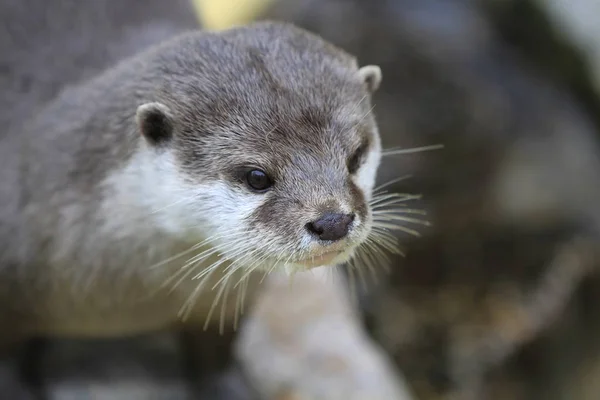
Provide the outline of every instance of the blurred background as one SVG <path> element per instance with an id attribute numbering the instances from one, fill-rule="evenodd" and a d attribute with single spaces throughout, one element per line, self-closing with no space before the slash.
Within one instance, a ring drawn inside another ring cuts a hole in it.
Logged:
<path id="1" fill-rule="evenodd" d="M 374 339 L 396 363 L 417 399 L 479 399 L 502 400 L 539 399 L 600 400 L 600 281 L 596 273 L 595 245 L 600 225 L 600 3 L 596 0 L 195 0 L 197 13 L 206 29 L 221 29 L 258 19 L 287 20 L 312 31 L 357 56 L 361 64 L 378 64 L 383 71 L 383 84 L 374 97 L 375 108 L 385 149 L 403 149 L 442 144 L 444 149 L 403 154 L 386 153 L 378 176 L 381 184 L 402 176 L 407 178 L 388 186 L 389 190 L 423 195 L 417 206 L 427 210 L 432 227 L 416 227 L 422 237 L 399 236 L 407 256 L 392 260 L 391 273 L 365 291 L 363 298 L 364 324 Z M 146 387 L 175 399 L 179 387 L 177 363 L 171 354 L 181 351 L 167 341 L 142 339 L 115 351 L 101 346 L 85 351 L 55 344 L 46 350 L 41 376 L 50 382 L 64 382 L 68 375 L 107 357 L 118 355 L 129 369 L 146 378 Z M 229 357 L 220 353 L 207 361 L 206 399 L 238 400 L 253 398 Z M 82 394 L 70 398 L 110 398 Z M 55 384 L 55 394 L 66 384 Z"/>

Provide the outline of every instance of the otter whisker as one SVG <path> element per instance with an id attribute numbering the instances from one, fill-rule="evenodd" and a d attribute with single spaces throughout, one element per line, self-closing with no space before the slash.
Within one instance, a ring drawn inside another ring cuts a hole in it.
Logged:
<path id="1" fill-rule="evenodd" d="M 256 268 L 260 267 L 260 263 L 266 259 L 267 257 L 268 256 L 264 255 L 256 259 L 249 265 L 245 268 L 246 270 L 244 274 L 242 276 L 234 286 L 235 287 L 236 287 L 241 284 L 244 280 L 248 279 L 250 275 L 254 272 Z"/>
<path id="2" fill-rule="evenodd" d="M 199 294 L 206 284 L 210 279 L 212 275 L 217 269 L 215 266 L 215 264 L 219 265 L 227 259 L 223 258 L 219 262 L 214 263 L 201 272 L 204 274 L 202 276 L 203 278 L 198 284 L 192 293 L 188 298 L 182 307 L 179 314 L 185 313 L 184 316 L 187 319 Z M 173 289 L 189 276 L 196 268 L 202 261 L 202 259 L 182 277 L 177 283 Z"/>
<path id="3" fill-rule="evenodd" d="M 365 277 L 363 271 L 363 269 L 357 267 L 356 270 L 360 282 L 363 288 L 363 290 L 367 290 L 367 285 Z"/>
<path id="4" fill-rule="evenodd" d="M 168 205 L 151 211 L 149 215 L 155 214 L 159 212 L 163 211 L 183 202 L 200 198 L 203 194 L 196 194 L 191 196 L 190 196 L 179 199 L 173 202 Z"/>
<path id="5" fill-rule="evenodd" d="M 409 208 L 402 202 L 389 200 L 385 202 L 377 205 L 371 206 L 371 211 L 373 216 L 382 215 L 386 213 L 401 214 L 427 215 L 427 211 L 422 209 Z"/>
<path id="6" fill-rule="evenodd" d="M 242 289 L 242 293 L 240 305 L 240 313 L 244 315 L 246 292 L 247 292 L 248 282 L 251 274 L 255 269 L 259 267 L 261 262 L 267 257 L 267 253 L 257 259 L 245 268 L 247 270 L 238 281 L 235 283 L 234 288 L 238 287 Z M 276 266 L 276 263 L 273 264 Z"/>
<path id="7" fill-rule="evenodd" d="M 244 287 L 247 281 L 248 280 L 243 280 L 241 285 L 237 288 L 236 299 L 236 304 L 234 314 L 233 330 L 237 332 L 240 314 L 244 313 L 242 312 L 242 307 L 243 303 L 242 296 L 246 295 L 245 294 L 244 291 Z"/>
<path id="8" fill-rule="evenodd" d="M 369 247 L 373 253 L 377 255 L 381 259 L 381 263 L 382 267 L 387 274 L 391 272 L 390 268 L 392 260 L 389 255 L 390 251 L 385 248 L 381 243 L 379 243 L 371 238 L 369 241 Z M 394 246 L 395 252 L 391 254 L 396 254 L 405 257 L 405 253 L 401 250 L 401 246 L 397 241 L 391 245 Z"/>
<path id="9" fill-rule="evenodd" d="M 359 126 L 372 112 L 375 107 L 375 105 L 374 103 L 356 123 L 354 123 L 354 126 Z M 357 110 L 360 106 L 365 97 L 363 97 L 363 99 L 358 104 L 352 113 Z"/>
<path id="10" fill-rule="evenodd" d="M 187 269 L 190 265 L 194 265 L 198 263 L 199 262 L 203 261 L 212 256 L 218 253 L 219 253 L 219 249 L 215 247 L 212 247 L 208 249 L 187 260 L 186 261 L 181 267 L 181 269 Z"/>
<path id="11" fill-rule="evenodd" d="M 244 257 L 244 261 L 249 258 L 253 256 L 258 252 L 263 252 L 262 256 L 254 259 L 252 263 L 244 267 L 247 271 L 238 282 L 234 287 L 234 288 L 238 286 L 241 281 L 243 280 L 253 272 L 255 268 L 259 268 L 264 260 L 270 257 L 273 257 L 272 252 L 270 248 L 275 247 L 273 243 L 262 244 L 264 245 L 260 248 L 257 248 L 248 254 Z M 290 245 L 280 249 L 280 254 L 285 252 Z M 275 261 L 274 266 L 277 265 Z"/>
<path id="12" fill-rule="evenodd" d="M 149 269 L 154 269 L 169 263 L 181 257 L 202 247 L 203 246 L 207 245 L 212 241 L 230 235 L 214 235 L 208 238 L 207 238 L 185 250 L 168 258 L 150 266 Z M 197 257 L 203 253 L 199 253 L 201 254 L 194 256 Z M 212 249 L 210 247 L 207 251 Z M 241 233 L 236 233 L 239 234 Z"/>
<path id="13" fill-rule="evenodd" d="M 249 277 L 251 273 L 255 271 L 270 254 L 266 251 L 265 254 L 254 261 L 253 263 L 246 267 L 247 271 L 234 286 L 242 285 L 238 290 L 238 294 L 241 287 L 243 293 L 241 297 L 241 312 L 243 315 L 244 309 L 244 305 Z M 284 254 L 290 246 L 288 245 L 279 251 L 278 255 L 275 257 L 276 259 L 270 269 L 267 271 L 265 273 L 259 284 L 276 268 L 278 264 L 277 260 L 280 258 L 280 254 Z M 238 328 L 237 327 L 237 318 L 238 313 L 236 304 L 236 309 L 234 321 L 234 329 Z M 288 258 L 288 262 L 293 255 L 293 252 Z"/>
<path id="14" fill-rule="evenodd" d="M 194 303 L 201 290 L 206 284 L 209 280 L 212 275 L 217 269 L 221 265 L 225 262 L 229 261 L 229 258 L 222 257 L 217 261 L 204 269 L 201 273 L 198 274 L 191 279 L 197 279 L 202 278 L 199 283 L 194 290 L 193 294 L 188 299 L 184 305 L 184 307 L 187 307 L 188 313 L 191 312 Z M 211 308 L 214 312 L 214 306 L 217 304 L 222 292 L 223 287 L 221 287 L 214 300 Z M 251 246 L 247 245 L 243 247 L 233 254 L 240 254 L 246 251 Z M 205 325 L 205 330 L 212 314 L 212 311 L 207 318 Z M 229 276 L 225 273 L 225 277 Z"/>
<path id="15" fill-rule="evenodd" d="M 402 214 L 428 215 L 427 210 L 417 209 L 405 208 L 405 205 L 400 204 L 396 206 L 393 210 L 387 209 L 379 209 L 382 207 L 377 206 L 372 208 L 372 214 L 375 216 L 390 212 Z"/>
<path id="16" fill-rule="evenodd" d="M 265 251 L 264 255 L 256 260 L 250 265 L 246 268 L 246 272 L 234 287 L 238 285 L 242 280 L 246 278 L 258 268 L 260 267 L 262 262 L 270 256 L 269 252 Z M 288 245 L 281 249 L 279 253 L 280 255 L 288 250 L 292 246 Z M 273 267 L 276 267 L 277 263 L 275 260 Z"/>
<path id="17" fill-rule="evenodd" d="M 265 254 L 251 265 L 247 269 L 245 276 L 248 276 L 261 266 L 264 261 L 269 257 L 269 253 L 265 251 Z M 263 276 L 259 282 L 259 284 L 262 284 L 267 275 L 273 272 L 273 270 L 277 267 L 279 255 L 285 252 L 290 246 L 287 246 L 279 252 L 274 258 L 273 264 L 270 269 L 266 270 Z"/>
<path id="18" fill-rule="evenodd" d="M 420 152 L 436 150 L 443 149 L 445 145 L 439 144 L 435 145 L 424 146 L 411 148 L 396 148 L 384 149 L 382 152 L 382 157 L 385 157 L 393 155 L 399 155 L 416 153 Z"/>
<path id="19" fill-rule="evenodd" d="M 413 236 L 416 237 L 421 237 L 421 233 L 418 231 L 401 225 L 397 225 L 381 221 L 377 221 L 377 226 L 380 228 L 387 228 L 393 230 L 398 230 Z"/>
<path id="20" fill-rule="evenodd" d="M 240 232 L 236 232 L 224 235 L 215 235 L 203 241 L 203 244 L 207 245 L 211 242 L 218 240 L 225 239 L 230 239 L 239 237 L 243 237 L 247 232 L 242 231 Z M 204 253 L 200 253 L 191 258 L 186 261 L 186 263 L 192 263 L 196 262 L 199 258 L 203 258 Z M 211 243 L 211 247 L 207 250 L 214 250 L 218 253 L 218 247 Z"/>
<path id="21" fill-rule="evenodd" d="M 392 243 L 396 243 L 398 240 L 398 238 L 392 234 L 390 230 L 387 228 L 381 228 L 378 221 L 374 221 L 372 228 L 372 231 L 370 236 L 376 238 L 384 240 L 387 242 Z"/>
<path id="22" fill-rule="evenodd" d="M 227 285 L 221 285 L 212 303 L 207 316 L 206 317 L 203 329 L 206 331 L 207 330 L 214 311 Z M 224 275 L 228 277 L 227 278 L 226 282 L 228 282 L 230 275 Z"/>
<path id="23" fill-rule="evenodd" d="M 193 309 L 193 305 L 195 304 L 196 300 L 202 289 L 206 281 L 207 280 L 201 280 L 198 284 L 194 289 L 183 305 L 178 313 L 178 317 L 182 318 L 183 321 L 186 321 L 189 317 L 189 316 Z M 207 277 L 208 280 L 214 271 L 213 269 Z"/>
<path id="24" fill-rule="evenodd" d="M 206 275 L 210 271 L 216 269 L 224 263 L 232 260 L 233 259 L 246 252 L 251 249 L 251 244 L 245 244 L 241 245 L 239 249 L 232 253 L 225 256 L 221 256 L 219 259 L 209 266 L 208 266 L 202 271 L 193 277 L 192 279 L 196 280 L 201 278 Z"/>
<path id="25" fill-rule="evenodd" d="M 331 279 L 331 282 L 335 284 L 339 274 L 339 264 L 334 264 L 336 265 L 332 265 L 325 269 L 326 273 L 326 279 Z"/>
<path id="26" fill-rule="evenodd" d="M 179 285 L 191 275 L 202 262 L 202 259 L 196 263 L 190 268 L 180 268 L 173 276 L 167 279 L 161 286 L 161 289 L 165 287 L 177 277 L 181 274 L 181 278 L 173 285 L 169 291 L 170 294 L 175 291 Z"/>
<path id="27" fill-rule="evenodd" d="M 274 271 L 277 266 L 281 263 L 286 266 L 292 258 L 296 256 L 296 252 L 291 245 L 287 245 L 281 249 L 274 258 L 273 264 L 270 269 L 266 270 L 263 276 L 259 282 L 259 284 L 262 284 L 265 278 Z M 284 262 L 281 256 L 289 251 L 288 257 L 287 257 Z M 248 271 L 252 272 L 256 267 Z"/>
<path id="28" fill-rule="evenodd" d="M 227 304 L 229 293 L 230 287 L 231 287 L 230 283 L 231 283 L 228 279 L 225 283 L 225 288 L 223 300 L 221 306 L 221 311 L 219 319 L 219 333 L 222 335 L 224 332 L 224 320 L 225 314 L 227 310 Z"/>
<path id="29" fill-rule="evenodd" d="M 260 248 L 256 248 L 244 256 L 233 261 L 231 263 L 224 271 L 224 273 L 228 273 L 227 274 L 235 272 L 238 268 L 237 269 L 237 265 L 249 258 L 254 254 L 260 251 Z M 214 290 L 217 286 L 221 284 L 225 278 L 225 276 L 224 276 L 214 285 L 212 289 Z M 247 251 L 244 248 L 244 252 Z"/>
<path id="30" fill-rule="evenodd" d="M 358 253 L 358 258 L 361 260 L 362 264 L 366 266 L 370 273 L 374 283 L 377 283 L 378 279 L 377 280 L 376 272 L 374 266 L 377 262 L 367 250 L 367 247 L 362 247 Z M 367 287 L 365 286 L 364 290 L 367 290 Z"/>
<path id="31" fill-rule="evenodd" d="M 266 277 L 272 273 L 278 265 L 277 262 L 274 262 L 270 269 L 267 270 L 263 275 L 263 276 L 259 282 L 259 284 L 262 284 Z"/>
<path id="32" fill-rule="evenodd" d="M 195 278 L 189 278 L 203 263 L 204 259 L 200 259 L 193 264 L 187 264 L 180 268 L 172 277 L 168 279 L 165 283 L 166 284 L 174 280 L 177 276 L 182 275 L 180 279 L 173 285 L 170 291 L 171 292 L 175 291 L 179 285 L 181 285 L 186 279 L 193 280 Z M 217 252 L 215 251 L 213 254 Z"/>
<path id="33" fill-rule="evenodd" d="M 424 226 L 432 226 L 430 221 L 398 215 L 390 212 L 385 213 L 380 213 L 376 215 L 373 219 L 377 223 L 382 222 L 399 221 L 406 222 L 423 225 Z"/>
<path id="34" fill-rule="evenodd" d="M 219 252 L 219 249 L 213 247 L 205 256 L 198 258 L 194 264 L 188 263 L 181 267 L 177 273 L 173 277 L 168 279 L 167 282 L 172 281 L 174 277 L 178 276 L 181 273 L 187 269 L 189 269 L 176 283 L 172 288 L 171 292 L 175 290 L 183 281 L 196 271 L 197 267 L 201 265 L 204 260 L 213 255 Z M 214 266 L 216 262 L 205 268 L 201 273 L 190 279 L 193 280 L 200 278 L 197 276 L 204 272 L 208 273 L 207 269 L 209 269 Z M 226 259 L 222 256 L 218 261 L 226 262 Z"/>
<path id="35" fill-rule="evenodd" d="M 363 101 L 368 97 L 367 95 L 363 95 L 359 101 L 354 107 L 350 113 L 350 114 L 354 114 L 362 104 Z"/>
<path id="36" fill-rule="evenodd" d="M 375 195 L 369 200 L 369 204 L 373 204 L 379 200 L 383 199 L 396 198 L 400 198 L 411 197 L 415 196 L 414 194 L 406 193 L 390 193 L 386 191 L 381 191 L 381 192 Z"/>
<path id="37" fill-rule="evenodd" d="M 384 207 L 390 206 L 401 207 L 406 207 L 406 202 L 414 200 L 419 200 L 421 196 L 411 195 L 405 195 L 401 197 L 399 196 L 392 196 L 385 198 L 378 198 L 368 204 L 373 210 L 378 210 Z"/>
<path id="38" fill-rule="evenodd" d="M 372 239 L 374 244 L 376 244 L 381 248 L 390 253 L 398 255 L 405 257 L 406 255 L 401 249 L 398 243 L 398 242 L 391 243 L 381 239 L 374 236 Z"/>
<path id="39" fill-rule="evenodd" d="M 217 252 L 217 250 L 215 249 L 210 248 L 199 254 L 205 255 L 203 257 L 199 257 L 194 263 L 187 262 L 182 266 L 171 276 L 163 282 L 160 286 L 161 289 L 163 289 L 176 279 L 181 275 L 182 275 L 180 279 L 173 285 L 169 291 L 169 293 L 174 292 L 181 283 L 187 278 L 201 265 L 204 260 Z"/>
<path id="40" fill-rule="evenodd" d="M 222 296 L 224 296 L 221 307 L 220 324 L 220 333 L 222 334 L 224 330 L 224 312 L 226 307 L 228 294 L 231 286 L 230 280 L 233 275 L 243 267 L 232 267 L 234 264 L 243 262 L 247 259 L 251 257 L 251 255 L 259 249 L 255 249 L 255 250 L 244 256 L 233 261 L 228 267 L 222 278 L 213 286 L 213 291 L 218 286 L 220 286 L 219 290 L 213 301 L 206 320 L 204 328 L 206 330 L 210 321 L 210 319 L 215 308 Z M 234 326 L 237 326 L 236 317 L 234 317 Z"/>
<path id="41" fill-rule="evenodd" d="M 262 249 L 256 248 L 251 251 L 248 251 L 253 247 L 251 243 L 245 243 L 226 258 L 224 257 L 206 268 L 193 279 L 203 278 L 197 290 L 204 284 L 216 269 L 226 261 L 231 261 L 230 265 L 223 271 L 223 275 L 212 288 L 211 291 L 219 287 L 219 289 L 211 305 L 209 313 L 206 319 L 204 328 L 206 330 L 216 307 L 223 296 L 225 296 L 221 305 L 220 326 L 220 332 L 222 333 L 224 329 L 224 313 L 229 292 L 231 288 L 231 277 L 243 267 L 237 265 L 242 264 Z M 237 329 L 240 308 L 243 314 L 244 303 L 244 299 L 247 289 L 247 276 L 243 276 L 239 282 L 243 282 L 241 289 L 238 289 L 238 299 L 236 302 L 236 309 L 234 317 L 234 329 Z M 236 258 L 244 253 L 248 253 L 238 258 Z M 267 247 L 271 245 L 267 243 Z M 268 256 L 268 251 L 265 256 Z"/>
<path id="42" fill-rule="evenodd" d="M 390 259 L 385 252 L 381 250 L 379 245 L 370 238 L 367 238 L 364 245 L 364 251 L 369 253 L 372 257 L 376 259 L 376 261 L 385 271 L 389 273 L 389 267 Z"/>
<path id="43" fill-rule="evenodd" d="M 401 250 L 399 246 L 397 238 L 392 236 L 387 232 L 379 232 L 374 229 L 371 238 L 372 242 L 377 244 L 386 250 L 393 254 L 397 254 L 402 256 L 406 256 Z"/>
<path id="44" fill-rule="evenodd" d="M 148 267 L 150 270 L 157 268 L 177 259 L 201 247 L 202 247 L 202 243 L 198 243 L 198 244 L 192 246 L 186 250 L 172 256 L 164 260 L 154 264 Z"/>
<path id="45" fill-rule="evenodd" d="M 401 194 L 396 193 L 392 194 L 387 193 L 373 198 L 369 203 L 370 206 L 376 206 L 381 208 L 383 203 L 387 203 L 391 204 L 405 207 L 407 202 L 413 200 L 417 200 L 421 198 L 421 195 Z"/>
<path id="46" fill-rule="evenodd" d="M 242 292 L 243 294 L 241 300 L 241 307 L 240 311 L 242 315 L 244 314 L 245 306 L 245 300 L 247 292 L 249 278 L 247 278 L 243 280 L 242 287 Z"/>
<path id="47" fill-rule="evenodd" d="M 390 180 L 380 185 L 375 187 L 373 190 L 373 196 L 375 196 L 385 188 L 389 186 L 402 181 L 408 179 L 412 177 L 412 175 L 407 175 L 399 177 Z"/>
<path id="48" fill-rule="evenodd" d="M 375 266 L 380 265 L 386 273 L 390 273 L 389 265 L 391 261 L 387 255 L 385 250 L 396 254 L 405 255 L 400 251 L 396 238 L 386 231 L 379 231 L 375 228 L 361 245 L 357 248 L 356 255 L 348 262 L 348 272 L 350 291 L 354 297 L 354 300 L 357 301 L 356 273 L 365 291 L 369 289 L 362 273 L 362 269 L 358 264 L 359 262 L 368 269 L 374 283 L 377 284 L 378 280 L 378 274 Z"/>
<path id="49" fill-rule="evenodd" d="M 404 203 L 408 201 L 417 200 L 421 199 L 422 195 L 398 194 L 384 194 L 386 195 L 379 196 L 372 199 L 368 204 L 372 207 L 381 207 L 388 204 L 391 205 L 400 203 Z"/>
<path id="50" fill-rule="evenodd" d="M 352 302 L 353 302 L 356 307 L 359 303 L 358 298 L 358 294 L 356 282 L 356 277 L 354 271 L 355 267 L 357 269 L 359 268 L 355 266 L 353 262 L 349 262 L 351 263 L 347 263 L 348 278 L 350 290 Z"/>
<path id="51" fill-rule="evenodd" d="M 240 258 L 236 259 L 228 266 L 224 272 L 224 276 L 213 286 L 212 290 L 213 290 L 220 285 L 221 287 L 215 297 L 208 316 L 205 322 L 205 330 L 207 327 L 213 312 L 221 297 L 225 296 L 221 305 L 220 326 L 220 332 L 223 333 L 224 329 L 224 314 L 226 306 L 228 294 L 231 287 L 230 278 L 243 267 L 235 266 L 244 262 L 260 249 L 254 249 L 254 250 Z M 238 287 L 237 297 L 234 315 L 234 330 L 237 330 L 239 315 L 244 312 L 244 304 L 247 288 L 248 279 L 249 275 L 244 275 L 234 287 L 236 287 L 241 281 L 241 287 Z M 249 246 L 246 246 L 235 253 L 240 254 L 247 251 Z M 210 266 L 210 275 L 215 270 L 215 266 Z M 261 257 L 264 258 L 268 257 L 268 253 Z M 256 263 L 258 264 L 261 258 L 259 258 Z M 219 265 L 222 263 L 214 263 Z M 225 293 L 223 294 L 223 289 Z"/>

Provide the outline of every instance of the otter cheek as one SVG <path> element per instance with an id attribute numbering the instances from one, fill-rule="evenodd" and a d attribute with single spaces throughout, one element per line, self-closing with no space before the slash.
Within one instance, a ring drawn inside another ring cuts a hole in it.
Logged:
<path id="1" fill-rule="evenodd" d="M 370 200 L 372 193 L 376 178 L 376 174 L 379 166 L 381 155 L 379 149 L 375 149 L 370 151 L 365 161 L 359 170 L 356 177 L 355 181 L 358 186 L 363 192 L 366 198 Z"/>
<path id="2" fill-rule="evenodd" d="M 350 181 L 348 187 L 349 185 L 349 194 L 351 206 L 354 213 L 358 216 L 360 221 L 362 226 L 367 219 L 369 214 L 368 205 L 364 191 L 355 183 L 352 181 Z"/>
<path id="3" fill-rule="evenodd" d="M 259 196 L 243 192 L 224 182 L 216 181 L 201 185 L 202 196 L 197 202 L 195 210 L 203 220 L 207 221 L 208 225 L 212 227 L 216 234 L 230 241 L 236 240 L 241 242 L 246 239 L 240 233 L 247 230 L 247 221 L 260 205 L 265 201 Z"/>
<path id="4" fill-rule="evenodd" d="M 285 253 L 284 247 L 290 249 L 297 246 L 300 239 L 298 232 L 301 225 L 299 221 L 301 213 L 292 201 L 274 196 L 267 196 L 263 202 L 254 209 L 247 219 L 250 229 L 261 233 L 259 238 L 259 242 L 264 244 L 266 248 L 280 247 L 283 253 Z"/>

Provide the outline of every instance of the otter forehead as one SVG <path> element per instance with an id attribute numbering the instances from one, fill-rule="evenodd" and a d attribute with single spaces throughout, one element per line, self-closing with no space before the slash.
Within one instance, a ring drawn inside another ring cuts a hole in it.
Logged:
<path id="1" fill-rule="evenodd" d="M 358 69 L 354 58 L 317 37 L 290 25 L 274 23 L 261 23 L 220 33 L 196 33 L 179 39 L 178 52 L 166 51 L 161 54 L 169 68 L 163 71 L 165 83 L 159 83 L 158 101 L 168 106 L 178 118 L 182 137 L 192 140 L 207 137 L 203 144 L 223 136 L 231 138 L 242 136 L 250 143 L 254 140 L 261 141 L 266 133 L 275 134 L 296 145 L 299 139 L 306 145 L 343 132 L 347 141 L 354 131 L 347 132 L 348 125 L 357 124 L 370 108 L 364 83 L 358 75 Z M 328 129 L 332 135 L 324 135 L 324 129 Z M 312 143 L 320 147 L 324 143 Z"/>
<path id="2" fill-rule="evenodd" d="M 179 141 L 178 152 L 184 168 L 192 170 L 222 168 L 226 166 L 234 168 L 239 164 L 267 165 L 273 174 L 300 164 L 307 173 L 324 168 L 324 164 L 333 171 L 345 168 L 348 155 L 362 145 L 369 146 L 374 140 L 376 129 L 368 110 L 368 103 L 365 99 L 361 105 L 359 100 L 347 103 L 355 108 L 354 112 L 349 111 L 347 107 L 327 105 L 315 105 L 305 106 L 298 100 L 272 100 L 259 106 L 231 110 L 226 116 L 213 115 L 205 118 L 203 122 L 188 123 Z"/>

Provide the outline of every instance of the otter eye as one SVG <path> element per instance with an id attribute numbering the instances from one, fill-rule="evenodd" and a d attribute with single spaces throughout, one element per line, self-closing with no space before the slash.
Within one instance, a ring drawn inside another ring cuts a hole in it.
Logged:
<path id="1" fill-rule="evenodd" d="M 363 161 L 365 152 L 366 152 L 368 145 L 367 143 L 363 143 L 353 154 L 348 160 L 347 165 L 349 173 L 352 174 L 356 173 Z"/>
<path id="2" fill-rule="evenodd" d="M 266 173 L 257 169 L 249 171 L 246 175 L 246 181 L 249 187 L 254 190 L 261 192 L 267 189 L 272 186 L 272 182 Z"/>

